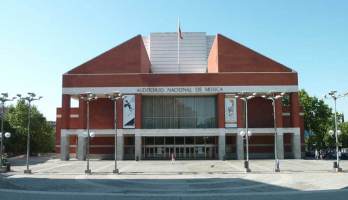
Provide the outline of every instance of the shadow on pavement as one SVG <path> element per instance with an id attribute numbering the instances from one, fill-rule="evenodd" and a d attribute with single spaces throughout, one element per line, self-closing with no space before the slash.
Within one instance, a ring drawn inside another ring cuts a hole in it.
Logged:
<path id="1" fill-rule="evenodd" d="M 53 156 L 31 156 L 29 161 L 30 165 L 33 165 L 48 162 L 46 161 L 51 160 L 57 157 Z M 22 166 L 26 165 L 26 155 L 21 155 L 19 156 L 8 158 L 8 160 L 11 164 L 13 166 Z"/>
<path id="2" fill-rule="evenodd" d="M 62 179 L 34 178 L 24 177 L 20 178 L 0 177 L 1 183 L 0 185 L 2 189 L 5 184 L 14 188 L 5 187 L 9 189 L 16 189 L 40 191 L 80 192 L 111 193 L 144 194 L 172 194 L 194 194 L 201 195 L 215 193 L 219 194 L 224 193 L 266 192 L 297 191 L 293 189 L 254 181 L 238 178 L 206 178 L 184 179 L 86 179 L 88 178 Z"/>
<path id="3" fill-rule="evenodd" d="M 247 199 L 251 200 L 272 199 L 291 199 L 302 200 L 313 199 L 320 200 L 329 199 L 342 200 L 347 198 L 348 188 L 340 190 L 302 191 L 256 181 L 239 178 L 204 178 L 182 179 L 87 179 L 89 178 L 61 179 L 33 178 L 28 177 L 16 178 L 5 178 L 0 176 L 0 190 L 1 194 L 0 199 L 24 199 L 47 200 L 52 199 L 77 200 L 81 199 L 85 200 L 94 199 L 128 199 L 196 199 L 200 200 L 211 199 Z"/>

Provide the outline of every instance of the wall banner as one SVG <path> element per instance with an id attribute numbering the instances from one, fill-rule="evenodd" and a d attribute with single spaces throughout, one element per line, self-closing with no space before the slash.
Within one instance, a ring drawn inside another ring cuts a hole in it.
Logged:
<path id="1" fill-rule="evenodd" d="M 225 127 L 228 128 L 233 128 L 237 127 L 237 105 L 236 98 L 232 97 L 225 96 Z"/>
<path id="2" fill-rule="evenodd" d="M 124 95 L 123 104 L 123 128 L 135 128 L 135 95 Z"/>

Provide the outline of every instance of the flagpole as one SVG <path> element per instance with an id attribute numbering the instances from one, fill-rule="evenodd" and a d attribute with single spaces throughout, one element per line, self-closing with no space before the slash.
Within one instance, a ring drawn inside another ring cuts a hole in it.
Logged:
<path id="1" fill-rule="evenodd" d="M 179 33 L 180 25 L 180 20 L 178 16 L 178 18 L 177 37 L 177 49 L 178 47 L 177 51 L 178 55 L 177 56 L 178 71 L 180 72 L 180 31 Z"/>

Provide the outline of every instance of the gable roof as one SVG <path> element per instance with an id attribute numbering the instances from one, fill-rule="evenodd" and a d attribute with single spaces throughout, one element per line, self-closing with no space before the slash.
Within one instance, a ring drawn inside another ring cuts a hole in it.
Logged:
<path id="1" fill-rule="evenodd" d="M 293 70 L 265 56 L 226 37 L 218 33 L 213 43 L 208 59 L 208 73 L 227 72 L 292 72 Z"/>
<path id="2" fill-rule="evenodd" d="M 115 47 L 77 67 L 67 72 L 67 74 L 97 74 L 120 73 L 149 73 L 150 71 L 151 64 L 144 45 L 141 35 L 137 35 L 129 40 Z"/>

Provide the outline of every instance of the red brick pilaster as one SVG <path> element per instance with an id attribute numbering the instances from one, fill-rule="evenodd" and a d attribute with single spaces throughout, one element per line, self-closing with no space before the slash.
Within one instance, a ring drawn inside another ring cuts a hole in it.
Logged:
<path id="1" fill-rule="evenodd" d="M 275 104 L 276 120 L 276 127 L 280 128 L 283 127 L 283 119 L 282 112 L 283 114 L 282 107 L 282 101 L 281 99 L 277 99 L 275 100 Z"/>
<path id="2" fill-rule="evenodd" d="M 217 117 L 218 128 L 225 128 L 225 95 L 223 93 L 219 93 L 217 96 L 217 116 L 218 118 Z"/>
<path id="3" fill-rule="evenodd" d="M 81 129 L 85 129 L 87 126 L 87 105 L 86 101 L 85 101 L 81 99 L 79 99 L 79 119 L 80 127 Z"/>
<path id="4" fill-rule="evenodd" d="M 140 129 L 142 126 L 142 98 L 141 94 L 136 94 L 135 97 L 135 128 Z"/>
<path id="5" fill-rule="evenodd" d="M 300 108 L 299 106 L 299 102 L 298 93 L 296 92 L 293 93 L 292 92 L 290 97 L 291 103 L 291 115 L 292 127 L 300 127 L 299 108 Z"/>
<path id="6" fill-rule="evenodd" d="M 68 129 L 70 124 L 70 100 L 71 96 L 66 94 L 63 94 L 62 97 L 62 104 L 61 121 L 61 128 L 64 129 Z"/>
<path id="7" fill-rule="evenodd" d="M 244 114 L 245 116 L 244 111 L 244 104 L 243 100 L 239 99 L 237 99 L 237 127 L 239 128 L 243 128 L 245 127 L 245 123 L 244 119 L 245 117 Z"/>
<path id="8" fill-rule="evenodd" d="M 118 99 L 116 105 L 117 109 L 117 128 L 122 129 L 123 127 L 123 99 L 119 99 L 119 101 Z"/>

